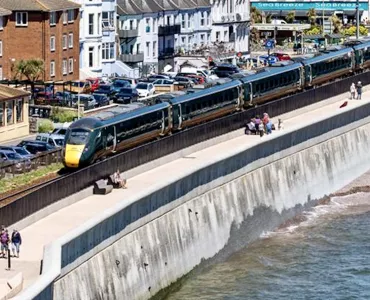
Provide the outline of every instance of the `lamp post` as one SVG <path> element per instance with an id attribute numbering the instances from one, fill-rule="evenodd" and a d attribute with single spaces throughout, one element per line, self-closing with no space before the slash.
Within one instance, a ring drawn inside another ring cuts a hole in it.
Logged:
<path id="1" fill-rule="evenodd" d="M 360 24 L 359 15 L 359 0 L 356 0 L 356 38 L 358 41 L 359 37 L 359 22 Z"/>

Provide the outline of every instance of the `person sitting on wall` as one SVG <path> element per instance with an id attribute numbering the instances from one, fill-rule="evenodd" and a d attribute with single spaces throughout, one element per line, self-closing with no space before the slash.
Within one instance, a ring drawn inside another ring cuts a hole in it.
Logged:
<path id="1" fill-rule="evenodd" d="M 245 133 L 246 135 L 250 135 L 252 134 L 256 135 L 257 133 L 256 126 L 254 120 L 255 119 L 251 119 L 249 123 L 246 124 Z"/>
<path id="2" fill-rule="evenodd" d="M 116 169 L 118 170 L 114 173 L 113 178 L 113 183 L 117 185 L 118 185 L 119 188 L 127 188 L 126 186 L 127 180 L 121 177 L 121 175 L 119 169 Z"/>

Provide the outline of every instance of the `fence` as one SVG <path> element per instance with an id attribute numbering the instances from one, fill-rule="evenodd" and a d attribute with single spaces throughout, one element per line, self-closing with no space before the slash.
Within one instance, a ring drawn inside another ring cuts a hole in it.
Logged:
<path id="1" fill-rule="evenodd" d="M 313 89 L 241 112 L 224 117 L 183 131 L 114 156 L 104 161 L 62 177 L 12 202 L 0 209 L 0 218 L 3 224 L 8 225 L 13 224 L 51 204 L 52 204 L 89 186 L 99 179 L 108 177 L 111 174 L 120 166 L 120 170 L 124 172 L 138 166 L 206 140 L 243 127 L 246 121 L 258 114 L 261 115 L 265 112 L 268 112 L 270 116 L 280 115 L 323 100 L 348 91 L 349 87 L 352 82 L 362 81 L 364 85 L 370 83 L 370 73 L 364 73 Z"/>

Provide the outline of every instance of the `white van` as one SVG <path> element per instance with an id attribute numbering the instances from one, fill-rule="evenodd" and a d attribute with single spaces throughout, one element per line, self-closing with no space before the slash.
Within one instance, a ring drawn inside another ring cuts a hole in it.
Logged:
<path id="1" fill-rule="evenodd" d="M 55 134 L 43 133 L 38 133 L 36 137 L 36 141 L 39 141 L 46 142 L 50 145 L 54 147 L 63 147 L 64 143 L 64 135 Z"/>
<path id="2" fill-rule="evenodd" d="M 187 73 L 192 74 L 199 75 L 211 80 L 217 80 L 218 78 L 218 77 L 214 72 L 213 70 L 201 69 L 194 68 L 190 67 L 185 67 L 181 69 L 181 73 Z"/>

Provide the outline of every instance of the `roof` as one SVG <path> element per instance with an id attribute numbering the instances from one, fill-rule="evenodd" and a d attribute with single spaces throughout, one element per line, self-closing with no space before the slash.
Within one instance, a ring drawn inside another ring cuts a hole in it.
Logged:
<path id="1" fill-rule="evenodd" d="M 80 7 L 80 5 L 72 1 L 66 0 L 0 0 L 0 7 L 7 10 L 14 11 L 54 11 L 70 9 L 76 9 Z"/>
<path id="2" fill-rule="evenodd" d="M 315 63 L 319 62 L 324 61 L 331 58 L 335 58 L 339 56 L 344 56 L 342 55 L 347 54 L 353 52 L 353 49 L 351 48 L 347 48 L 333 52 L 328 53 L 323 55 L 312 58 L 307 59 L 302 61 L 303 65 Z"/>
<path id="3" fill-rule="evenodd" d="M 352 47 L 356 50 L 360 50 L 365 48 L 369 48 L 370 46 L 370 41 L 366 42 Z"/>
<path id="4" fill-rule="evenodd" d="M 299 67 L 302 67 L 302 64 L 299 63 L 295 63 L 287 66 L 271 68 L 264 72 L 248 76 L 240 79 L 243 83 L 250 82 L 258 80 L 275 75 L 281 74 L 286 72 L 301 68 Z"/>
<path id="5" fill-rule="evenodd" d="M 12 13 L 11 11 L 4 8 L 1 8 L 0 6 L 0 16 L 7 16 L 12 14 Z"/>
<path id="6" fill-rule="evenodd" d="M 0 83 L 0 100 L 19 97 L 25 97 L 30 95 L 30 93 L 21 89 L 13 88 L 5 85 L 1 85 Z"/>
<path id="7" fill-rule="evenodd" d="M 220 85 L 209 88 L 195 93 L 188 94 L 181 96 L 175 98 L 169 101 L 173 104 L 179 104 L 190 101 L 196 99 L 219 92 L 229 89 L 233 87 L 236 87 L 240 85 L 240 82 L 235 80 L 236 81 L 231 81 Z"/>
<path id="8" fill-rule="evenodd" d="M 320 34 L 317 34 L 313 35 L 303 35 L 303 38 L 306 39 L 324 39 L 326 38 L 322 35 Z"/>

